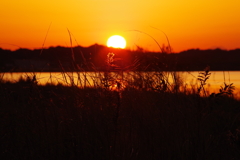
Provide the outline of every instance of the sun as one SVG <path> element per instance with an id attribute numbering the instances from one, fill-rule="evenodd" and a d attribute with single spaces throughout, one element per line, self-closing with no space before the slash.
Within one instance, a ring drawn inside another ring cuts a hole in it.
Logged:
<path id="1" fill-rule="evenodd" d="M 126 41 L 122 36 L 116 35 L 114 35 L 110 37 L 107 41 L 107 45 L 108 47 L 119 48 L 124 49 L 126 46 Z"/>

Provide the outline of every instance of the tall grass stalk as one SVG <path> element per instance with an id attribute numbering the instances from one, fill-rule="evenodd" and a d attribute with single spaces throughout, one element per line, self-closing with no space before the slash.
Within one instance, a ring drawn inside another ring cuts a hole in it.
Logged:
<path id="1" fill-rule="evenodd" d="M 209 66 L 205 68 L 204 71 L 205 72 L 200 72 L 198 76 L 198 80 L 200 81 L 200 86 L 198 88 L 198 93 L 200 94 L 201 91 L 203 91 L 205 96 L 206 96 L 206 92 L 204 87 L 206 84 L 206 82 L 209 78 L 211 74 L 210 71 L 210 67 Z"/>

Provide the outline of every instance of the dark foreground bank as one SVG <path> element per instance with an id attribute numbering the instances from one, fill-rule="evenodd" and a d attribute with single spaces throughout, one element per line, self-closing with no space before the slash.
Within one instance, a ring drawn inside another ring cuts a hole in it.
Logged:
<path id="1" fill-rule="evenodd" d="M 175 92 L 157 92 L 142 90 L 137 90 L 130 87 L 121 92 L 111 91 L 101 88 L 89 89 L 91 88 L 82 89 L 57 85 L 39 86 L 35 84 L 21 83 L 0 83 L 0 159 L 36 159 L 81 160 L 127 160 L 131 159 L 142 160 L 194 160 L 214 160 L 212 159 L 223 160 L 240 159 L 240 102 L 231 98 L 222 96 L 214 97 L 202 98 L 196 94 L 191 94 Z"/>

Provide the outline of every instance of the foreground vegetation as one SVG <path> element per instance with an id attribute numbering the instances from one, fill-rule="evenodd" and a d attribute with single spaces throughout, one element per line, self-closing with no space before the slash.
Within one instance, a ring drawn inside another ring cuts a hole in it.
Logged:
<path id="1" fill-rule="evenodd" d="M 70 58 L 65 65 L 60 61 L 54 65 L 62 71 L 63 83 L 39 85 L 37 78 L 33 71 L 33 76 L 20 79 L 16 83 L 3 80 L 4 72 L 0 79 L 0 159 L 41 159 L 102 160 L 176 160 L 221 160 L 240 159 L 240 101 L 234 98 L 234 84 L 224 84 L 217 93 L 210 94 L 205 88 L 207 80 L 211 75 L 209 66 L 197 77 L 198 83 L 187 86 L 183 83 L 183 79 L 175 72 L 163 72 L 164 68 L 170 69 L 164 54 L 153 55 L 150 59 L 136 57 L 132 60 L 125 57 L 118 57 L 117 52 L 100 55 L 104 60 L 99 61 L 99 66 L 82 54 L 78 54 L 72 49 Z M 93 70 L 96 76 L 89 77 L 85 74 L 86 68 Z M 76 71 L 75 75 L 66 71 Z M 155 72 L 139 72 L 152 70 Z M 105 70 L 100 70 L 102 65 Z M 175 61 L 170 61 L 175 65 Z"/>
<path id="2" fill-rule="evenodd" d="M 171 84 L 164 79 L 162 74 L 159 74 L 157 79 L 153 82 L 152 76 L 139 76 L 125 85 L 120 81 L 113 79 L 106 73 L 102 79 L 101 86 L 96 85 L 93 88 L 85 87 L 80 88 L 73 84 L 67 86 L 59 84 L 58 85 L 48 84 L 44 86 L 38 85 L 34 76 L 27 79 L 21 79 L 16 83 L 1 81 L 0 88 L 0 159 L 55 159 L 112 160 L 129 159 L 144 160 L 148 159 L 155 160 L 185 160 L 240 159 L 240 101 L 232 97 L 233 86 L 225 84 L 217 94 L 207 95 L 204 89 L 205 83 L 210 75 L 208 68 L 204 72 L 200 73 L 198 79 L 200 83 L 198 87 L 188 90 L 183 87 L 175 74 L 175 82 Z"/>

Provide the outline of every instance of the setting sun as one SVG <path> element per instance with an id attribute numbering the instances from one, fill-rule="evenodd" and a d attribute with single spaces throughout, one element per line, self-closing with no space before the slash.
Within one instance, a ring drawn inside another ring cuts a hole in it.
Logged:
<path id="1" fill-rule="evenodd" d="M 119 48 L 120 48 L 124 49 L 126 46 L 126 41 L 123 37 L 118 35 L 113 35 L 115 36 L 112 36 L 108 39 L 107 44 L 108 47 Z"/>

